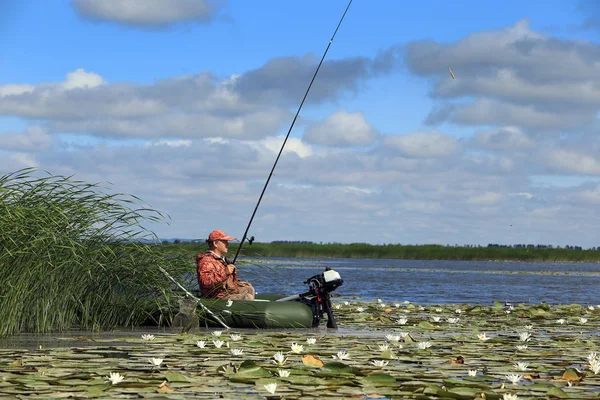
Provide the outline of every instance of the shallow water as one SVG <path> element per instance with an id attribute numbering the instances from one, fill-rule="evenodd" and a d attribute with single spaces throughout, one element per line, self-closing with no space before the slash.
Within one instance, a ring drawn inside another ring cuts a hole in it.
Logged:
<path id="1" fill-rule="evenodd" d="M 249 263 L 239 265 L 241 279 L 251 281 L 258 292 L 294 294 L 305 291 L 306 287 L 302 282 L 308 278 L 323 271 L 327 265 L 341 274 L 344 284 L 334 293 L 346 297 L 356 296 L 368 300 L 380 298 L 390 302 L 410 301 L 419 304 L 440 304 L 457 303 L 488 304 L 494 301 L 517 303 L 536 303 L 563 304 L 578 303 L 584 305 L 599 303 L 593 294 L 600 285 L 600 263 L 546 263 L 482 261 L 392 260 L 388 259 L 322 259 L 271 258 L 267 259 L 245 259 Z"/>

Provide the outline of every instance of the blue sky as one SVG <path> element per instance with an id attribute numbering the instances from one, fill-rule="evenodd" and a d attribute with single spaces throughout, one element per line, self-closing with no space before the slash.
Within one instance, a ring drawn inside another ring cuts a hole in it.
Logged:
<path id="1" fill-rule="evenodd" d="M 259 240 L 307 240 L 333 242 L 477 244 L 538 244 L 599 246 L 600 164 L 597 115 L 600 102 L 599 6 L 590 1 L 412 2 L 354 0 L 309 96 L 250 231 Z M 47 2 L 26 0 L 0 5 L 0 174 L 30 166 L 91 181 L 111 182 L 116 190 L 131 192 L 172 217 L 171 223 L 151 226 L 160 237 L 201 238 L 217 227 L 240 237 L 310 78 L 347 3 L 343 1 L 322 1 L 86 0 Z M 447 70 L 450 65 L 457 79 L 453 80 Z"/>

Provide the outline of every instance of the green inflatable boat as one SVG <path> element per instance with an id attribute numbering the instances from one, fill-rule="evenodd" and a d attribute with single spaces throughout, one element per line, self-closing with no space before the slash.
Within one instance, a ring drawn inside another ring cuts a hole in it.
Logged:
<path id="1" fill-rule="evenodd" d="M 327 314 L 327 328 L 338 328 L 331 308 L 330 293 L 344 282 L 336 271 L 327 268 L 324 273 L 313 276 L 304 282 L 310 289 L 304 293 L 285 297 L 281 295 L 257 295 L 255 300 L 221 300 L 200 298 L 196 296 L 186 296 L 180 304 L 180 310 L 174 321 L 173 326 L 188 330 L 190 326 L 219 326 L 225 328 L 310 328 L 317 327 Z M 189 319 L 192 314 L 199 318 L 193 318 Z"/>

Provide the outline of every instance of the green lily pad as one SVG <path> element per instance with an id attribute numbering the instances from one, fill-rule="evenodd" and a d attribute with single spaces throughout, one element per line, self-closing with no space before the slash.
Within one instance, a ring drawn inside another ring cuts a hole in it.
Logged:
<path id="1" fill-rule="evenodd" d="M 557 387 L 551 387 L 546 393 L 547 396 L 551 398 L 553 397 L 560 398 L 569 398 L 569 395 L 561 389 Z"/>

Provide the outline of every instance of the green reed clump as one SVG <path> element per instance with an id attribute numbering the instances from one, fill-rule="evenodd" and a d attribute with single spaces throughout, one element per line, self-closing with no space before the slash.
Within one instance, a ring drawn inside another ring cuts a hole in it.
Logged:
<path id="1" fill-rule="evenodd" d="M 153 233 L 143 227 L 141 223 L 162 221 L 165 216 L 154 210 L 138 206 L 141 201 L 135 196 L 120 194 L 107 194 L 98 185 L 74 180 L 69 177 L 49 175 L 35 178 L 32 168 L 0 176 L 0 336 L 24 332 L 44 332 L 69 329 L 75 327 L 83 329 L 106 329 L 118 326 L 132 326 L 141 324 L 151 318 L 160 322 L 171 317 L 172 290 L 170 283 L 157 267 L 161 266 L 175 276 L 181 276 L 189 266 L 180 258 L 165 258 L 157 247 L 142 243 L 153 238 Z"/>

